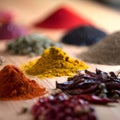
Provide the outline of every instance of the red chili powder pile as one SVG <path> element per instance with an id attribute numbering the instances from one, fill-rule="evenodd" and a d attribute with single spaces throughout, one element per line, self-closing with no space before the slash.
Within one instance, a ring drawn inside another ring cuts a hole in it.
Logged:
<path id="1" fill-rule="evenodd" d="M 82 16 L 76 14 L 72 9 L 67 6 L 62 6 L 64 7 L 61 7 L 51 14 L 45 19 L 42 21 L 39 20 L 35 23 L 35 27 L 47 28 L 54 29 L 70 29 L 79 25 L 79 26 L 82 25 L 92 25 L 90 21 L 86 19 Z"/>
<path id="2" fill-rule="evenodd" d="M 8 65 L 4 67 L 0 72 L 0 100 L 21 100 L 28 99 L 36 97 L 38 97 L 45 94 L 46 93 L 46 89 L 43 87 L 41 87 L 33 80 L 28 79 L 23 73 L 23 72 L 16 67 L 12 65 Z"/>

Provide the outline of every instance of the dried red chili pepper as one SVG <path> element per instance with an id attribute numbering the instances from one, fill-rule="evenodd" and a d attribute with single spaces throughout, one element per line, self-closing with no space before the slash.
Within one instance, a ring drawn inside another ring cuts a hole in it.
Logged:
<path id="1" fill-rule="evenodd" d="M 79 72 L 78 75 L 73 76 L 75 77 L 69 78 L 68 78 L 67 82 L 61 83 L 56 82 L 56 88 L 58 88 L 67 93 L 71 95 L 82 95 L 80 94 L 84 95 L 85 94 L 89 95 L 93 95 L 103 98 L 110 100 L 108 99 L 115 99 L 120 98 L 120 78 L 113 72 L 107 73 L 102 71 L 98 69 L 96 69 L 96 72 L 92 72 L 87 70 L 85 70 L 85 73 Z"/>
<path id="2" fill-rule="evenodd" d="M 108 99 L 110 98 L 101 98 L 97 96 L 93 95 L 83 94 L 85 95 L 78 95 L 77 97 L 85 100 L 91 102 L 89 103 L 101 104 L 105 104 L 113 102 L 117 102 L 119 101 Z"/>

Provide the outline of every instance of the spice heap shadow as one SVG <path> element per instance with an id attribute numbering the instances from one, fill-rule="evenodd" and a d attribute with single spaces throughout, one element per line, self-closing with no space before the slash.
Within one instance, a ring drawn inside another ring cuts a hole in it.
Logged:
<path id="1" fill-rule="evenodd" d="M 77 27 L 67 32 L 61 39 L 62 42 L 68 44 L 80 46 L 87 46 L 92 45 L 96 43 L 106 36 L 106 33 L 99 29 L 91 26 L 81 26 Z"/>
<path id="2" fill-rule="evenodd" d="M 116 65 L 120 65 L 120 32 L 116 32 L 112 34 L 107 36 L 102 40 L 96 44 L 92 46 L 89 48 L 88 49 L 88 50 L 79 55 L 79 58 L 87 62 L 101 64 Z"/>
<path id="3" fill-rule="evenodd" d="M 27 55 L 34 56 L 39 55 L 43 53 L 44 49 L 46 49 L 52 46 L 61 47 L 62 47 L 62 44 L 57 42 L 53 42 L 47 37 L 43 35 L 37 34 L 30 34 L 32 35 L 22 36 L 24 37 L 19 37 L 13 41 L 12 41 L 7 44 L 7 49 L 6 47 L 7 52 L 14 54 L 23 55 Z"/>
<path id="4" fill-rule="evenodd" d="M 31 80 L 26 77 L 25 76 L 22 72 L 21 70 L 20 70 L 16 67 L 12 65 L 8 65 L 4 67 L 0 72 L 0 100 L 20 100 L 29 99 L 33 98 L 38 97 L 45 94 L 46 93 L 46 89 L 44 87 L 40 86 L 33 80 Z"/>
<path id="5" fill-rule="evenodd" d="M 60 48 L 55 47 L 51 47 L 51 48 L 45 50 L 43 54 L 42 54 L 40 58 L 34 60 L 22 65 L 22 69 L 28 74 L 40 77 L 40 78 L 53 77 L 66 76 L 70 76 L 74 74 L 79 70 L 83 70 L 88 68 L 88 67 L 84 62 L 74 59 L 70 57 Z"/>

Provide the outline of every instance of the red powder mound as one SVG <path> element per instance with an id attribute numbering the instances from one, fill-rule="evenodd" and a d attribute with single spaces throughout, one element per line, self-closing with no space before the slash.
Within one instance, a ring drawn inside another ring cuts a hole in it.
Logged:
<path id="1" fill-rule="evenodd" d="M 79 26 L 82 25 L 92 25 L 90 21 L 89 21 L 83 17 L 78 15 L 73 11 L 69 8 L 67 7 L 62 7 L 60 8 L 45 19 L 42 21 L 40 21 L 36 22 L 34 26 L 37 27 L 45 28 L 58 29 L 70 29 L 79 25 Z"/>

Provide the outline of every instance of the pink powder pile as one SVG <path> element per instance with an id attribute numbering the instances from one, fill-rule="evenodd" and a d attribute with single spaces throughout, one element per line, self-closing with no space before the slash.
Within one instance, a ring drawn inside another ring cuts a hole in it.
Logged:
<path id="1" fill-rule="evenodd" d="M 15 22 L 13 22 L 14 14 L 12 12 L 8 11 L 0 11 L 0 40 L 9 39 L 7 40 L 12 39 L 13 39 L 18 37 L 26 35 L 27 31 L 21 26 L 19 26 L 13 23 Z"/>
<path id="2" fill-rule="evenodd" d="M 27 31 L 26 32 L 25 28 L 22 27 L 14 24 L 12 23 L 7 23 L 9 24 L 4 24 L 0 26 L 0 38 L 1 40 L 6 39 L 10 40 L 8 39 L 14 39 L 19 37 L 22 36 L 26 35 Z"/>

